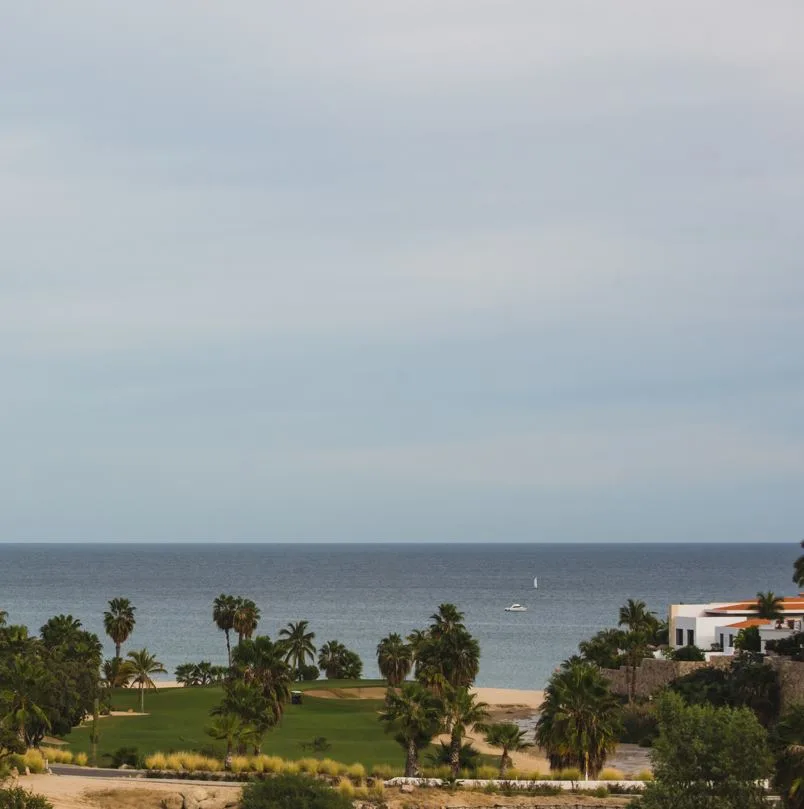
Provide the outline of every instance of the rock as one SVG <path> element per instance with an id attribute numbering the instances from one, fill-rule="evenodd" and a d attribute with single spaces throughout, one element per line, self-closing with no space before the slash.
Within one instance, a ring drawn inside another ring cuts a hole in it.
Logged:
<path id="1" fill-rule="evenodd" d="M 126 763 L 122 763 L 124 764 L 119 765 L 118 769 L 122 770 L 126 770 L 133 769 L 132 766 Z"/>
<path id="2" fill-rule="evenodd" d="M 234 807 L 238 805 L 237 794 L 227 790 L 211 791 L 205 799 L 198 802 L 197 809 L 228 809 L 228 807 Z"/>
<path id="3" fill-rule="evenodd" d="M 403 783 L 400 787 L 400 792 L 408 794 L 415 792 L 415 785 L 407 783 Z"/>
<path id="4" fill-rule="evenodd" d="M 184 799 L 180 793 L 173 793 L 162 799 L 160 803 L 161 809 L 183 809 L 184 805 Z"/>
<path id="5" fill-rule="evenodd" d="M 24 775 L 26 776 L 30 776 L 31 774 L 30 768 L 27 765 L 24 769 Z"/>

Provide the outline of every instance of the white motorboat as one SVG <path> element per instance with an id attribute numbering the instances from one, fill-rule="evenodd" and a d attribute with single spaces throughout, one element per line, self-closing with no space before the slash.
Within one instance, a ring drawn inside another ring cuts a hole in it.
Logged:
<path id="1" fill-rule="evenodd" d="M 504 609 L 507 612 L 523 612 L 527 611 L 527 607 L 521 605 L 517 603 L 514 603 Z"/>

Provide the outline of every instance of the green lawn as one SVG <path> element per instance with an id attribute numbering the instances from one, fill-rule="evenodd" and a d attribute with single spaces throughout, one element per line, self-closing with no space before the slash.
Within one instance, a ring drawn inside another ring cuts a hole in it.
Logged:
<path id="1" fill-rule="evenodd" d="M 300 745 L 318 736 L 326 737 L 331 746 L 324 756 L 347 763 L 358 761 L 369 767 L 380 762 L 402 767 L 404 761 L 404 751 L 384 730 L 376 717 L 383 704 L 381 700 L 309 697 L 305 695 L 303 705 L 287 705 L 282 725 L 267 733 L 262 748 L 264 753 L 294 759 L 310 755 Z M 99 721 L 99 756 L 122 747 L 136 747 L 141 754 L 162 751 L 213 749 L 223 755 L 223 745 L 205 734 L 204 729 L 210 720 L 209 712 L 221 699 L 222 691 L 220 687 L 166 689 L 146 692 L 145 707 L 148 716 L 106 717 Z M 383 681 L 319 681 L 294 685 L 302 691 L 313 689 L 347 689 L 383 686 Z M 112 701 L 114 710 L 138 710 L 138 693 L 134 690 L 123 689 L 115 692 Z M 65 738 L 73 752 L 89 752 L 89 727 L 83 725 Z"/>

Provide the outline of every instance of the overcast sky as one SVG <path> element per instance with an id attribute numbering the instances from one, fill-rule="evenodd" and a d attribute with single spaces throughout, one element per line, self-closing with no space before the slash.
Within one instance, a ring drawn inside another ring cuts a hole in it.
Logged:
<path id="1" fill-rule="evenodd" d="M 507 541 L 798 541 L 804 529 L 804 3 L 480 0 L 251 2 L 25 2 L 6 4 L 0 33 L 0 540 Z"/>

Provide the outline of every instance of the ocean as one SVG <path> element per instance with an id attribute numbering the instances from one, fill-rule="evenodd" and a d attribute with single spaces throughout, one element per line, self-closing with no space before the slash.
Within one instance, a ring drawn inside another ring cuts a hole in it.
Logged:
<path id="1" fill-rule="evenodd" d="M 123 651 L 147 647 L 171 672 L 182 662 L 206 659 L 222 665 L 226 660 L 224 636 L 211 621 L 212 601 L 221 591 L 252 598 L 263 612 L 257 634 L 275 636 L 288 621 L 308 620 L 317 645 L 335 638 L 358 652 L 364 661 L 364 676 L 378 676 L 375 654 L 377 642 L 391 631 L 405 634 L 425 624 L 441 602 L 453 602 L 465 613 L 467 626 L 481 644 L 481 662 L 478 685 L 523 689 L 541 689 L 559 662 L 577 651 L 577 643 L 600 629 L 616 625 L 618 609 L 628 598 L 642 599 L 659 615 L 665 615 L 669 604 L 752 598 L 759 589 L 787 595 L 797 592 L 791 578 L 793 562 L 800 552 L 798 544 L 412 544 L 408 545 L 358 544 L 167 544 L 0 544 L 0 608 L 8 611 L 10 620 L 36 631 L 52 614 L 71 614 L 104 640 L 107 657 L 114 651 L 103 633 L 102 615 L 109 598 L 128 597 L 136 607 L 136 628 Z M 503 609 L 514 601 L 527 606 L 527 613 L 506 613 Z"/>

